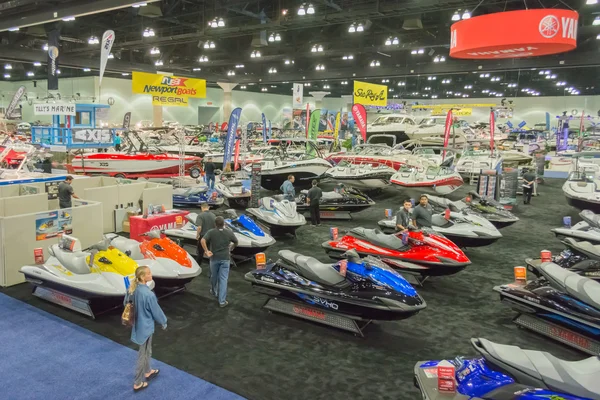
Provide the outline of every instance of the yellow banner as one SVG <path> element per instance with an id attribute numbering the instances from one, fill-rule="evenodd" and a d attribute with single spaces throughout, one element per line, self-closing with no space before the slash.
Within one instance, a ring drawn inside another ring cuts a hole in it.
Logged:
<path id="1" fill-rule="evenodd" d="M 358 81 L 354 81 L 354 104 L 370 105 L 379 106 L 387 106 L 387 93 L 388 87 L 384 85 L 371 84 L 369 83 Z"/>
<path id="2" fill-rule="evenodd" d="M 133 71 L 132 76 L 132 92 L 139 94 L 146 94 L 154 96 L 184 98 L 187 100 L 188 97 L 202 98 L 206 98 L 206 80 L 186 78 L 180 77 L 140 72 Z"/>
<path id="3" fill-rule="evenodd" d="M 471 116 L 472 114 L 472 108 L 462 108 L 460 109 L 454 109 L 453 112 L 453 116 Z M 450 108 L 434 108 L 431 112 L 432 117 L 433 116 L 446 116 Z"/>
<path id="4" fill-rule="evenodd" d="M 338 139 L 339 131 L 341 120 L 341 114 L 339 111 L 336 116 L 335 126 L 334 131 L 334 136 L 333 134 L 334 140 L 335 141 L 339 140 Z"/>
<path id="5" fill-rule="evenodd" d="M 463 108 L 488 107 L 495 107 L 498 105 L 496 104 L 436 104 L 432 105 L 414 105 L 413 108 L 424 109 L 436 109 L 441 108 L 445 109 L 456 108 L 458 109 Z"/>
<path id="6" fill-rule="evenodd" d="M 152 106 L 180 106 L 187 107 L 189 104 L 189 100 L 187 97 L 165 96 L 160 96 L 152 95 Z"/>

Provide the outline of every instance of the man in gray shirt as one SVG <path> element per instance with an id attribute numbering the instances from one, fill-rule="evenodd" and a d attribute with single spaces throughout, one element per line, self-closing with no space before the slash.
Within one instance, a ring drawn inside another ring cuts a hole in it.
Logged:
<path id="1" fill-rule="evenodd" d="M 211 278 L 210 276 L 211 286 L 210 293 L 218 298 L 220 307 L 224 307 L 228 305 L 226 299 L 227 287 L 230 265 L 231 250 L 237 246 L 238 241 L 234 234 L 231 230 L 224 227 L 224 218 L 220 216 L 215 219 L 216 227 L 208 231 L 201 240 L 201 244 L 204 251 L 210 260 Z"/>
<path id="2" fill-rule="evenodd" d="M 418 228 L 428 227 L 432 227 L 432 217 L 433 211 L 432 207 L 428 203 L 428 197 L 425 195 L 421 195 L 419 199 L 419 205 L 415 207 L 412 214 L 413 220 L 413 224 Z"/>
<path id="3" fill-rule="evenodd" d="M 397 213 L 396 218 L 396 231 L 403 232 L 407 230 L 410 224 L 411 215 L 410 214 L 410 210 L 412 206 L 412 203 L 410 199 L 405 199 L 403 203 L 403 208 Z"/>
<path id="4" fill-rule="evenodd" d="M 71 185 L 73 178 L 72 176 L 68 175 L 65 180 L 65 181 L 60 183 L 58 187 L 58 194 L 59 204 L 60 208 L 68 208 L 72 207 L 72 202 L 71 198 L 80 198 L 74 194 L 74 191 Z"/>
<path id="5" fill-rule="evenodd" d="M 320 200 L 322 197 L 322 191 L 317 185 L 318 181 L 314 180 L 312 182 L 312 188 L 308 191 L 306 199 L 309 206 L 311 217 L 311 224 L 319 226 L 321 225 L 320 212 Z"/>
<path id="6" fill-rule="evenodd" d="M 201 205 L 201 213 L 197 217 L 195 224 L 197 227 L 197 261 L 201 266 L 204 255 L 204 250 L 201 244 L 201 240 L 204 235 L 211 229 L 215 228 L 215 221 L 216 217 L 215 214 L 209 211 L 209 206 L 206 202 Z"/>
<path id="7" fill-rule="evenodd" d="M 535 174 L 528 169 L 526 167 L 523 171 L 522 181 L 523 181 L 522 185 L 523 195 L 524 204 L 530 204 L 536 178 Z"/>

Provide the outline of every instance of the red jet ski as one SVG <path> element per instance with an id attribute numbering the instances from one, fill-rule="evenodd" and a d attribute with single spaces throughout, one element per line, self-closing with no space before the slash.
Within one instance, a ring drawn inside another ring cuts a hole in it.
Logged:
<path id="1" fill-rule="evenodd" d="M 471 263 L 462 250 L 451 241 L 444 237 L 419 231 L 409 231 L 406 245 L 401 239 L 402 233 L 387 235 L 377 229 L 354 228 L 338 241 L 323 242 L 322 246 L 331 258 L 340 258 L 343 253 L 351 249 L 356 250 L 361 257 L 374 256 L 381 258 L 384 262 L 394 268 L 426 276 L 450 275 L 459 272 Z"/>

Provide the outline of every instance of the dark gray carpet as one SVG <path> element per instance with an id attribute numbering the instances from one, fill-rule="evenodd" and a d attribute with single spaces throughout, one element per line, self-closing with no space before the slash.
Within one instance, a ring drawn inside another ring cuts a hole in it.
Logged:
<path id="1" fill-rule="evenodd" d="M 534 198 L 530 206 L 521 206 L 515 211 L 522 221 L 502 230 L 504 237 L 493 245 L 466 251 L 474 264 L 455 276 L 432 278 L 419 290 L 429 307 L 408 321 L 373 323 L 366 331 L 367 338 L 361 339 L 344 332 L 260 310 L 265 298 L 253 292 L 242 276 L 252 267 L 246 263 L 230 273 L 229 308 L 220 309 L 209 295 L 206 274 L 193 281 L 186 293 L 161 300 L 161 304 L 169 319 L 169 329 L 155 335 L 154 356 L 162 361 L 251 399 L 261 400 L 298 399 L 420 399 L 420 394 L 413 386 L 412 369 L 417 361 L 475 354 L 469 344 L 470 337 L 484 337 L 498 342 L 551 352 L 560 357 L 576 360 L 585 356 L 544 338 L 517 328 L 512 323 L 513 312 L 501 304 L 492 287 L 513 280 L 513 266 L 522 265 L 525 257 L 536 257 L 543 248 L 557 252 L 563 248 L 549 229 L 561 224 L 563 215 L 571 215 L 575 224 L 578 212 L 567 205 L 560 189 L 563 181 L 549 180 L 540 190 L 541 196 Z M 389 188 L 375 198 L 378 205 L 356 215 L 353 221 L 324 224 L 320 227 L 302 227 L 297 238 L 280 241 L 269 250 L 268 255 L 273 260 L 280 249 L 290 249 L 328 261 L 320 244 L 329 237 L 329 226 L 338 226 L 342 231 L 356 226 L 375 227 L 387 207 L 396 209 L 407 195 L 415 197 L 420 193 Z M 129 345 L 129 331 L 121 326 L 118 313 L 92 320 L 32 297 L 28 285 L 19 285 L 4 292 L 123 344 Z M 467 190 L 463 189 L 449 196 L 455 200 L 464 195 Z"/>

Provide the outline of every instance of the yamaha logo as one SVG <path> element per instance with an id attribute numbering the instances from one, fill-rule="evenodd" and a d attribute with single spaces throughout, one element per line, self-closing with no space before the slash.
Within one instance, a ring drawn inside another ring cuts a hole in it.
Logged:
<path id="1" fill-rule="evenodd" d="M 552 38 L 558 34 L 559 28 L 559 22 L 558 18 L 553 15 L 548 15 L 541 20 L 539 26 L 539 31 L 542 36 L 548 39 Z"/>

